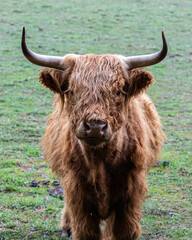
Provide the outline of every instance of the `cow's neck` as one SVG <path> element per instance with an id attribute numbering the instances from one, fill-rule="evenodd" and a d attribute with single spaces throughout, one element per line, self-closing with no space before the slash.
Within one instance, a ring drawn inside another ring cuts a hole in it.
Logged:
<path id="1" fill-rule="evenodd" d="M 101 162 L 105 162 L 108 150 L 108 146 L 107 145 L 100 148 L 91 148 L 88 146 L 83 146 L 83 150 L 85 154 L 87 163 L 92 165 L 92 164 L 96 166 L 99 165 L 100 165 Z"/>
<path id="2" fill-rule="evenodd" d="M 88 181 L 92 182 L 95 191 L 98 204 L 98 210 L 101 217 L 106 217 L 109 211 L 109 204 L 110 198 L 109 194 L 107 194 L 110 190 L 111 186 L 110 185 L 109 173 L 113 168 L 114 170 L 113 165 L 116 165 L 118 161 L 119 151 L 121 151 L 123 146 L 123 139 L 119 139 L 119 134 L 116 134 L 112 140 L 101 148 L 91 148 L 87 146 L 83 145 L 82 148 L 85 158 L 87 166 L 89 170 L 87 174 Z"/>
<path id="3" fill-rule="evenodd" d="M 91 182 L 95 191 L 95 196 L 97 200 L 98 206 L 98 211 L 101 217 L 105 217 L 108 213 L 109 197 L 107 193 L 108 192 L 107 175 L 105 163 L 107 157 L 108 147 L 107 145 L 102 148 L 94 148 L 89 148 L 85 146 L 83 147 L 84 155 L 86 159 L 86 163 L 89 170 L 89 172 L 87 172 L 87 178 L 89 182 Z"/>

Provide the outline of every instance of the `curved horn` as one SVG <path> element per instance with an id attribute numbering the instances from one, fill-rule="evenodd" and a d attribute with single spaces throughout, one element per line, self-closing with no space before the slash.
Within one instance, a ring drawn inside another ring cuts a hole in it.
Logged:
<path id="1" fill-rule="evenodd" d="M 158 52 L 153 54 L 143 55 L 138 56 L 124 57 L 122 59 L 126 64 L 129 70 L 141 67 L 145 67 L 147 66 L 154 65 L 160 62 L 166 57 L 168 50 L 167 42 L 164 35 L 164 33 L 162 30 L 162 35 L 163 45 L 162 49 Z"/>
<path id="2" fill-rule="evenodd" d="M 36 65 L 53 68 L 57 69 L 64 70 L 65 68 L 64 64 L 62 64 L 64 57 L 53 56 L 41 55 L 36 53 L 32 51 L 28 48 L 26 43 L 25 40 L 25 27 L 23 27 L 22 38 L 21 45 L 24 56 L 31 62 Z"/>

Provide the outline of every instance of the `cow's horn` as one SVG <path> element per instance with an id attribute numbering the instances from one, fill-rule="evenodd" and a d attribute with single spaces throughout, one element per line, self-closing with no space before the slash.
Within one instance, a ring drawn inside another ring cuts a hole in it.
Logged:
<path id="1" fill-rule="evenodd" d="M 22 38 L 21 45 L 24 56 L 31 62 L 34 64 L 41 66 L 53 68 L 57 69 L 64 70 L 65 68 L 64 64 L 62 64 L 64 57 L 53 56 L 41 55 L 36 53 L 32 51 L 28 48 L 26 43 L 25 40 L 25 27 L 23 27 Z"/>
<path id="2" fill-rule="evenodd" d="M 147 66 L 154 65 L 160 62 L 166 57 L 168 50 L 167 42 L 164 35 L 164 32 L 162 32 L 163 47 L 162 48 L 160 51 L 153 54 L 143 55 L 137 56 L 125 57 L 121 58 L 126 64 L 126 65 L 128 69 L 129 70 L 141 67 L 145 67 Z"/>

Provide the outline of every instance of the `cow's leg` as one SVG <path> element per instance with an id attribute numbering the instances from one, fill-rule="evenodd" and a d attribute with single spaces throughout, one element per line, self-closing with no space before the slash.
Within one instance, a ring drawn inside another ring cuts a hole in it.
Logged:
<path id="1" fill-rule="evenodd" d="M 118 206 L 116 209 L 115 214 L 115 218 L 112 231 L 113 233 L 111 240 L 136 240 L 141 232 L 141 230 L 138 218 L 138 208 L 135 216 L 135 213 L 131 210 L 133 209 L 126 209 L 125 211 L 125 208 L 121 206 Z"/>
<path id="2" fill-rule="evenodd" d="M 74 240 L 101 240 L 101 231 L 99 225 L 100 221 L 99 217 L 87 209 L 86 210 L 86 205 L 85 208 L 81 209 L 75 209 L 73 208 L 71 216 L 72 236 Z"/>
<path id="3" fill-rule="evenodd" d="M 65 191 L 65 201 L 67 204 L 67 209 L 70 219 L 70 224 L 71 228 L 72 236 L 74 240 L 101 240 L 101 232 L 99 224 L 100 224 L 100 218 L 97 213 L 96 208 L 96 206 L 94 206 L 94 199 L 92 203 L 87 200 L 87 192 L 82 189 L 81 188 L 79 184 L 74 181 L 75 178 L 73 178 L 73 182 L 69 184 L 64 187 Z"/>
<path id="4" fill-rule="evenodd" d="M 112 238 L 112 230 L 114 223 L 115 216 L 114 212 L 107 218 L 105 227 L 103 233 L 103 240 L 111 240 Z"/>
<path id="5" fill-rule="evenodd" d="M 128 178 L 128 189 L 126 195 L 119 200 L 115 207 L 115 217 L 112 231 L 113 235 L 112 240 L 137 240 L 141 232 L 141 228 L 139 223 L 142 214 L 141 209 L 144 199 L 147 188 L 145 178 L 145 172 L 140 172 L 140 174 L 136 173 L 132 173 Z"/>
<path id="6" fill-rule="evenodd" d="M 61 236 L 65 237 L 69 237 L 71 236 L 71 232 L 70 219 L 66 203 L 62 212 L 61 220 L 59 228 L 60 227 L 62 229 L 62 233 Z"/>

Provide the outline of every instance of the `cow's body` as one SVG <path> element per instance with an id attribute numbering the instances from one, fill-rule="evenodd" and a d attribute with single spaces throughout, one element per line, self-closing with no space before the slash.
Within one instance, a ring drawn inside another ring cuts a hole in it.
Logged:
<path id="1" fill-rule="evenodd" d="M 73 235 L 75 239 L 91 239 L 100 240 L 100 235 L 99 224 L 101 219 L 108 219 L 107 227 L 105 231 L 105 235 L 110 235 L 115 234 L 116 238 L 112 239 L 136 239 L 140 233 L 139 220 L 141 216 L 141 207 L 147 187 L 146 184 L 146 175 L 147 171 L 155 162 L 162 146 L 164 135 L 161 129 L 161 125 L 160 120 L 153 104 L 146 94 L 142 93 L 128 99 L 126 107 L 127 116 L 118 116 L 119 112 L 115 110 L 114 115 L 120 119 L 120 123 L 114 123 L 116 129 L 111 140 L 101 147 L 90 147 L 81 143 L 76 136 L 74 127 L 72 123 L 76 118 L 75 124 L 87 115 L 95 114 L 93 109 L 88 109 L 96 106 L 96 98 L 100 98 L 98 90 L 103 80 L 111 74 L 112 66 L 104 65 L 99 74 L 97 70 L 91 73 L 87 72 L 83 75 L 75 86 L 80 90 L 82 94 L 88 94 L 85 90 L 85 86 L 89 88 L 89 95 L 83 100 L 92 102 L 86 105 L 86 108 L 79 103 L 80 99 L 77 100 L 79 109 L 74 114 L 73 110 L 68 109 L 70 100 L 66 98 L 62 109 L 59 93 L 55 96 L 54 111 L 50 116 L 48 123 L 48 127 L 43 138 L 43 145 L 46 160 L 50 163 L 53 171 L 60 177 L 65 193 L 66 208 L 65 208 L 61 223 L 61 227 L 64 229 L 72 228 Z M 78 69 L 74 68 L 70 80 L 74 87 L 74 81 L 78 81 L 76 77 L 84 71 L 89 71 L 86 65 L 78 63 Z M 101 118 L 100 114 L 104 114 L 103 118 L 107 118 L 103 110 L 101 101 L 100 111 L 95 116 L 95 118 Z M 138 70 L 134 70 L 138 75 L 144 73 L 144 71 Z M 123 67 L 119 61 L 119 71 L 123 71 Z M 89 58 L 90 63 L 95 56 L 90 55 Z M 111 98 L 111 103 L 115 104 L 115 100 Z M 119 106 L 119 111 L 122 111 L 123 106 Z M 110 113 L 109 106 L 106 111 Z M 93 70 L 97 66 L 93 66 Z M 121 77 L 119 81 L 123 81 Z M 69 225 L 69 217 L 71 222 Z M 128 236 L 124 238 L 120 236 Z"/>
<path id="2" fill-rule="evenodd" d="M 66 235 L 71 232 L 74 240 L 133 240 L 137 239 L 141 231 L 139 223 L 141 216 L 141 207 L 147 189 L 146 180 L 147 171 L 156 161 L 161 149 L 165 137 L 162 130 L 159 117 L 153 104 L 149 98 L 144 92 L 153 82 L 153 75 L 143 70 L 134 70 L 134 68 L 155 64 L 162 60 L 167 54 L 167 45 L 163 34 L 163 46 L 162 50 L 154 54 L 127 58 L 119 55 L 97 55 L 89 54 L 80 56 L 76 55 L 68 55 L 62 58 L 35 54 L 25 44 L 25 31 L 23 31 L 22 46 L 24 54 L 29 61 L 38 65 L 50 67 L 55 69 L 43 69 L 39 75 L 39 81 L 55 93 L 54 110 L 47 123 L 47 128 L 42 141 L 45 158 L 59 178 L 64 189 L 65 206 L 60 225 Z M 100 223 L 103 219 L 107 222 L 102 235 L 100 228 Z"/>

